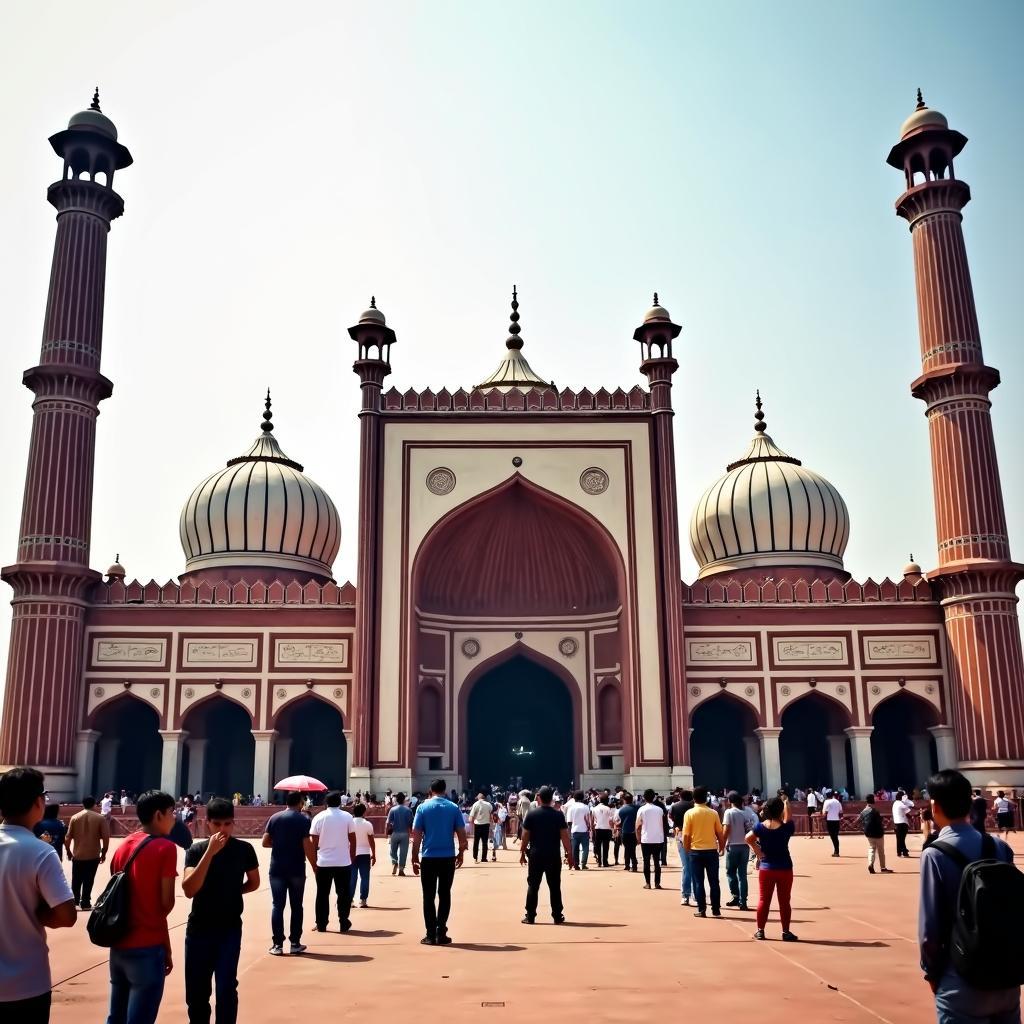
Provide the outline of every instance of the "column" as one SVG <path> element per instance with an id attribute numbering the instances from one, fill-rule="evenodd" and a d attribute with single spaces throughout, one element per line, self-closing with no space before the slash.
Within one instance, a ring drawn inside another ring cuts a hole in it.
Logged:
<path id="1" fill-rule="evenodd" d="M 104 792 L 115 787 L 117 771 L 117 756 L 120 743 L 120 739 L 115 736 L 102 736 L 98 742 L 98 758 L 96 772 L 97 799 Z"/>
<path id="2" fill-rule="evenodd" d="M 177 798 L 181 791 L 181 778 L 182 758 L 184 751 L 184 744 L 188 737 L 187 731 L 181 730 L 159 730 L 163 741 L 161 769 L 161 790 Z"/>
<path id="3" fill-rule="evenodd" d="M 278 737 L 275 742 L 273 769 L 274 778 L 272 779 L 271 784 L 290 775 L 290 754 L 293 741 L 291 737 Z M 349 769 L 351 765 L 352 744 L 346 735 L 347 751 L 347 761 Z M 263 793 L 264 797 L 268 798 L 269 794 Z"/>
<path id="4" fill-rule="evenodd" d="M 272 791 L 272 786 L 275 781 L 272 777 L 273 772 L 274 742 L 277 736 L 276 730 L 253 730 L 252 734 L 255 742 L 254 772 L 252 794 L 262 796 L 265 800 Z"/>
<path id="5" fill-rule="evenodd" d="M 873 727 L 868 726 L 846 728 L 845 733 L 850 738 L 854 777 L 854 791 L 853 796 L 857 799 L 862 799 L 866 794 L 874 791 L 874 781 L 871 742 Z"/>
<path id="6" fill-rule="evenodd" d="M 839 735 L 827 735 L 830 756 L 831 776 L 831 781 L 833 788 L 848 788 L 849 782 L 847 777 L 846 754 L 846 737 L 840 733 Z"/>
<path id="7" fill-rule="evenodd" d="M 910 784 L 911 788 L 924 786 L 928 778 L 932 774 L 931 763 L 931 740 L 927 734 L 917 734 L 909 736 L 913 747 L 913 753 L 915 777 Z"/>
<path id="8" fill-rule="evenodd" d="M 748 791 L 754 788 L 762 789 L 762 778 L 760 744 L 757 736 L 745 736 L 743 739 L 746 757 L 747 785 Z"/>
<path id="9" fill-rule="evenodd" d="M 91 793 L 93 782 L 93 773 L 96 745 L 102 734 L 96 730 L 81 730 L 77 733 L 75 763 L 77 772 L 77 796 L 80 798 Z"/>
<path id="10" fill-rule="evenodd" d="M 781 787 L 781 765 L 779 747 L 779 738 L 782 728 L 758 728 L 754 730 L 760 744 L 761 776 L 763 784 L 763 793 L 769 796 L 774 795 Z"/>
<path id="11" fill-rule="evenodd" d="M 959 762 L 957 747 L 953 727 L 948 724 L 927 729 L 935 739 L 936 745 L 938 766 L 940 770 L 958 768 Z"/>
<path id="12" fill-rule="evenodd" d="M 193 737 L 188 740 L 189 764 L 187 790 L 191 793 L 202 792 L 204 788 L 205 755 L 208 739 L 199 737 Z"/>

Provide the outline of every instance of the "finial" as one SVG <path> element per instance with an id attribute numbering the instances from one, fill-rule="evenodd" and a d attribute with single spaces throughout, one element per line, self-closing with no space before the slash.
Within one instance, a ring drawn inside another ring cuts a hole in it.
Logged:
<path id="1" fill-rule="evenodd" d="M 510 315 L 510 319 L 509 336 L 506 342 L 507 349 L 522 349 L 522 341 L 519 337 L 521 330 L 519 324 L 520 316 L 518 312 L 519 305 L 516 285 L 513 285 L 513 291 L 511 305 L 512 311 Z"/>
<path id="2" fill-rule="evenodd" d="M 98 86 L 95 86 L 94 94 L 89 109 L 97 112 L 101 112 Z"/>
<path id="3" fill-rule="evenodd" d="M 120 556 L 118 552 L 115 556 L 115 563 L 119 563 L 120 561 Z"/>
<path id="4" fill-rule="evenodd" d="M 765 417 L 762 411 L 762 402 L 759 390 L 760 389 L 756 389 L 756 396 L 755 431 L 760 434 L 766 432 L 766 425 L 764 421 Z"/>
<path id="5" fill-rule="evenodd" d="M 375 296 L 371 296 L 370 304 L 370 308 L 372 309 L 376 309 L 375 300 Z"/>
<path id="6" fill-rule="evenodd" d="M 919 87 L 917 90 L 917 102 L 916 109 L 918 110 L 925 109 L 926 105 L 923 99 L 922 91 Z"/>
<path id="7" fill-rule="evenodd" d="M 912 564 L 915 560 L 914 557 L 912 552 L 911 551 L 909 558 L 909 560 Z"/>
<path id="8" fill-rule="evenodd" d="M 271 433 L 273 429 L 271 406 L 271 396 L 269 386 L 268 388 L 265 403 L 265 410 L 262 417 L 261 430 L 265 433 Z"/>
<path id="9" fill-rule="evenodd" d="M 654 291 L 653 296 L 653 303 L 654 307 L 659 305 L 658 293 Z"/>

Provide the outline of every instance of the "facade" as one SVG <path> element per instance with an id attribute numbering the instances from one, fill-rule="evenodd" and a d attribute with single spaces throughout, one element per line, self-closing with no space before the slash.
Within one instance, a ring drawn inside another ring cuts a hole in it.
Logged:
<path id="1" fill-rule="evenodd" d="M 258 438 L 197 485 L 181 511 L 184 572 L 170 583 L 129 581 L 118 560 L 103 576 L 89 567 L 95 419 L 113 385 L 100 374 L 106 234 L 123 207 L 112 177 L 132 161 L 97 98 L 50 141 L 65 167 L 47 197 L 57 210 L 57 233 L 39 364 L 23 378 L 36 397 L 17 561 L 1 571 L 14 593 L 12 634 L 0 742 L 0 764 L 30 763 L 45 769 L 51 793 L 66 800 L 111 787 L 269 794 L 277 778 L 300 771 L 353 790 L 420 789 L 440 774 L 454 786 L 511 780 L 665 788 L 694 781 L 775 789 L 782 783 L 843 785 L 860 794 L 879 784 L 919 785 L 935 766 L 958 763 L 979 783 L 1024 787 L 1024 677 L 1014 589 L 1024 570 L 1010 556 L 987 397 L 1000 378 L 983 360 L 960 221 L 970 190 L 952 171 L 966 140 L 920 100 L 888 159 L 907 179 L 896 212 L 910 224 L 917 282 L 923 371 L 911 390 L 927 407 L 939 541 L 937 568 L 925 575 L 913 559 L 896 581 L 853 581 L 842 564 L 852 518 L 837 489 L 771 438 L 758 394 L 751 442 L 702 496 L 690 518 L 689 539 L 701 572 L 692 584 L 681 581 L 671 392 L 679 327 L 656 298 L 634 333 L 646 386 L 574 392 L 538 376 L 525 357 L 515 290 L 506 349 L 496 371 L 468 390 L 384 390 L 397 336 L 374 301 L 349 331 L 361 393 L 357 587 L 331 578 L 343 526 L 329 496 L 281 446 L 267 396 Z"/>

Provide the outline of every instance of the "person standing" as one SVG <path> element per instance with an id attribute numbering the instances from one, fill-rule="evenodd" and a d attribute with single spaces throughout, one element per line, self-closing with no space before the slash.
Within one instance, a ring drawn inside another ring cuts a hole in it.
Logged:
<path id="1" fill-rule="evenodd" d="M 129 894 L 129 929 L 110 950 L 109 965 L 111 991 L 108 1024 L 154 1024 L 162 998 L 166 977 L 174 969 L 166 917 L 174 909 L 177 847 L 167 838 L 175 822 L 175 799 L 169 793 L 152 790 L 140 795 L 136 804 L 136 814 L 142 827 L 124 840 L 111 858 L 110 869 L 112 874 L 125 870 Z"/>
<path id="2" fill-rule="evenodd" d="M 636 851 L 638 842 L 636 824 L 638 810 L 631 793 L 623 792 L 620 798 L 620 805 L 616 810 L 616 817 L 619 823 L 623 853 L 624 870 L 636 872 L 638 867 Z"/>
<path id="3" fill-rule="evenodd" d="M 987 822 L 988 803 L 980 789 L 974 789 L 970 813 L 970 823 L 977 831 L 982 833 L 986 832 Z"/>
<path id="4" fill-rule="evenodd" d="M 793 865 L 788 844 L 796 829 L 791 819 L 788 797 L 783 795 L 764 802 L 764 822 L 759 822 L 747 836 L 746 841 L 758 859 L 759 899 L 757 910 L 757 928 L 753 938 L 763 940 L 773 895 L 777 892 L 783 941 L 797 941 L 797 936 L 790 930 L 791 918 L 791 895 L 793 880 Z"/>
<path id="5" fill-rule="evenodd" d="M 1016 832 L 1014 820 L 1014 812 L 1012 802 L 1006 797 L 1004 790 L 999 790 L 994 805 L 997 821 L 998 828 L 1003 834 L 1005 839 L 1010 831 Z"/>
<path id="6" fill-rule="evenodd" d="M 51 978 L 45 929 L 73 927 L 77 918 L 75 903 L 58 858 L 52 847 L 38 841 L 31 830 L 45 813 L 44 775 L 32 768 L 13 768 L 0 775 L 0 978 L 0 1019 L 11 1024 L 47 1024 L 50 1016 Z"/>
<path id="7" fill-rule="evenodd" d="M 896 792 L 892 807 L 892 817 L 896 841 L 896 856 L 909 858 L 910 855 L 906 840 L 909 829 L 908 812 L 913 809 L 913 802 L 907 799 L 905 792 L 901 789 Z"/>
<path id="8" fill-rule="evenodd" d="M 113 802 L 113 797 L 112 793 L 108 791 L 104 795 L 101 801 L 101 814 L 109 820 L 112 814 Z"/>
<path id="9" fill-rule="evenodd" d="M 83 800 L 83 809 L 71 817 L 65 839 L 67 853 L 72 865 L 71 874 L 71 886 L 76 905 L 85 910 L 91 909 L 92 889 L 99 864 L 105 861 L 110 841 L 109 820 L 95 810 L 96 802 L 94 796 L 86 796 Z"/>
<path id="10" fill-rule="evenodd" d="M 482 791 L 477 794 L 477 798 L 469 811 L 469 820 L 473 828 L 473 849 L 472 853 L 474 862 L 478 862 L 478 846 L 479 848 L 479 861 L 487 862 L 488 842 L 489 830 L 493 808 L 490 802 L 486 798 Z"/>
<path id="11" fill-rule="evenodd" d="M 725 867 L 731 898 L 726 905 L 730 907 L 737 907 L 741 910 L 748 910 L 748 890 L 747 867 L 749 861 L 750 849 L 746 841 L 747 832 L 750 831 L 750 824 L 742 805 L 743 799 L 739 792 L 731 791 L 728 797 L 730 806 L 725 812 L 722 824 L 725 834 Z"/>
<path id="12" fill-rule="evenodd" d="M 874 875 L 876 856 L 878 861 L 881 873 L 892 873 L 891 869 L 885 868 L 884 831 L 884 823 L 880 814 L 875 806 L 875 795 L 870 793 L 865 796 L 866 805 L 859 815 L 859 822 L 868 844 L 868 872 Z"/>
<path id="13" fill-rule="evenodd" d="M 283 955 L 284 933 L 284 913 L 286 901 L 290 908 L 290 940 L 292 953 L 303 953 L 306 948 L 301 942 L 306 862 L 317 873 L 315 851 L 310 838 L 310 820 L 300 809 L 304 802 L 304 794 L 290 791 L 286 798 L 286 810 L 275 813 L 267 821 L 261 843 L 262 847 L 271 849 L 268 875 L 272 899 L 271 925 L 272 933 L 272 944 L 269 951 L 272 955 Z"/>
<path id="14" fill-rule="evenodd" d="M 565 920 L 561 889 L 561 869 L 563 858 L 567 865 L 571 865 L 572 852 L 567 823 L 563 814 L 551 807 L 553 792 L 550 786 L 542 786 L 538 792 L 539 807 L 528 813 L 524 822 L 523 839 L 520 854 L 520 864 L 528 864 L 527 893 L 523 923 L 533 925 L 536 916 L 541 880 L 547 880 L 552 917 L 555 924 L 563 924 Z"/>
<path id="15" fill-rule="evenodd" d="M 417 806 L 412 835 L 412 863 L 414 872 L 420 876 L 423 896 L 423 911 L 426 933 L 421 943 L 427 945 L 449 945 L 452 941 L 446 928 L 451 906 L 451 892 L 455 870 L 461 867 L 468 844 L 462 816 L 456 804 L 445 798 L 446 784 L 443 779 L 436 779 L 430 786 L 431 797 Z M 454 850 L 456 837 L 458 841 L 458 851 Z"/>
<path id="16" fill-rule="evenodd" d="M 683 842 L 683 826 L 686 812 L 694 806 L 692 790 L 684 789 L 679 792 L 679 799 L 673 803 L 669 809 L 669 813 L 681 866 L 681 888 L 680 893 L 681 905 L 689 906 L 693 890 L 691 862 L 684 849 Z"/>
<path id="17" fill-rule="evenodd" d="M 357 880 L 360 884 L 360 908 L 368 908 L 368 900 L 371 868 L 375 865 L 376 854 L 373 824 L 365 817 L 366 805 L 358 802 L 352 809 L 353 829 L 356 839 L 355 850 L 352 862 L 349 891 L 350 895 L 350 904 L 354 902 Z"/>
<path id="18" fill-rule="evenodd" d="M 63 861 L 64 842 L 68 827 L 60 819 L 59 815 L 60 809 L 59 804 L 49 803 L 45 806 L 44 817 L 34 826 L 33 831 L 35 836 L 52 846 L 57 854 L 59 860 Z"/>
<path id="19" fill-rule="evenodd" d="M 592 813 L 582 791 L 578 791 L 573 794 L 573 798 L 566 806 L 565 816 L 569 827 L 573 854 L 572 860 L 575 870 L 588 870 L 587 863 L 590 846 L 590 832 L 593 821 Z"/>
<path id="20" fill-rule="evenodd" d="M 329 923 L 330 897 L 332 886 L 336 895 L 340 931 L 344 933 L 351 929 L 350 913 L 352 897 L 352 868 L 357 849 L 357 839 L 353 816 L 341 807 L 341 794 L 335 790 L 327 794 L 324 809 L 313 818 L 310 828 L 310 840 L 316 860 L 315 875 L 316 880 L 315 927 L 318 932 L 326 932 Z"/>
<path id="21" fill-rule="evenodd" d="M 817 793 L 813 786 L 809 786 L 806 795 L 806 800 L 808 819 L 809 832 L 812 837 L 816 836 L 815 825 L 815 821 L 817 814 L 819 801 Z"/>
<path id="22" fill-rule="evenodd" d="M 661 890 L 661 868 L 660 855 L 662 846 L 665 840 L 665 816 L 663 810 L 655 802 L 657 793 L 648 787 L 643 794 L 644 804 L 636 811 L 636 820 L 635 833 L 641 847 L 644 867 L 645 889 L 651 889 L 651 865 L 652 859 L 654 864 L 654 887 Z"/>
<path id="23" fill-rule="evenodd" d="M 842 815 L 842 804 L 834 790 L 824 802 L 823 811 L 827 830 L 833 846 L 832 857 L 839 857 L 839 838 Z"/>
<path id="24" fill-rule="evenodd" d="M 500 799 L 495 803 L 492 815 L 492 861 L 496 861 L 496 854 L 498 849 L 507 850 L 506 839 L 506 822 L 509 815 L 504 803 Z"/>
<path id="25" fill-rule="evenodd" d="M 596 862 L 599 867 L 609 867 L 609 852 L 613 828 L 614 812 L 609 804 L 609 798 L 608 794 L 602 794 L 598 802 L 593 808 L 591 812 L 594 825 L 594 834 L 595 856 Z"/>
<path id="26" fill-rule="evenodd" d="M 130 802 L 128 794 L 126 790 L 122 788 L 119 800 L 121 812 L 122 815 L 127 814 L 127 810 Z"/>
<path id="27" fill-rule="evenodd" d="M 393 875 L 398 874 L 404 877 L 409 847 L 411 830 L 414 816 L 412 811 L 405 803 L 405 794 L 399 791 L 395 796 L 393 805 L 387 816 L 386 829 L 389 840 L 389 849 Z"/>
<path id="28" fill-rule="evenodd" d="M 703 785 L 693 789 L 694 805 L 684 816 L 683 837 L 684 852 L 690 857 L 694 893 L 697 909 L 694 916 L 702 918 L 706 917 L 707 902 L 709 898 L 713 917 L 720 917 L 719 857 L 725 846 L 726 835 L 717 812 L 707 806 L 708 790 Z M 707 878 L 708 893 L 705 893 L 705 874 Z"/>
<path id="29" fill-rule="evenodd" d="M 519 792 L 515 810 L 517 821 L 517 839 L 521 840 L 522 828 L 522 824 L 526 815 L 530 809 L 531 794 L 525 790 Z"/>
<path id="30" fill-rule="evenodd" d="M 189 1024 L 209 1024 L 211 989 L 215 987 L 217 1024 L 234 1024 L 238 1014 L 237 972 L 242 932 L 243 895 L 258 890 L 260 883 L 259 866 L 256 852 L 251 844 L 234 837 L 234 808 L 232 802 L 224 798 L 213 798 L 207 806 L 207 823 L 211 832 L 210 839 L 196 841 L 185 854 L 182 893 L 193 901 L 186 928 L 185 947 L 185 993 Z"/>

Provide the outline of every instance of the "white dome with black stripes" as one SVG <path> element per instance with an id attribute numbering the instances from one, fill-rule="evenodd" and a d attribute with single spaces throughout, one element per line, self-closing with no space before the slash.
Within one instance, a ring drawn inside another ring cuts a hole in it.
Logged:
<path id="1" fill-rule="evenodd" d="M 767 433 L 759 393 L 754 437 L 745 455 L 727 467 L 727 474 L 714 483 L 699 499 L 690 522 L 690 546 L 700 567 L 699 577 L 757 567 L 818 566 L 843 572 L 843 556 L 849 537 L 849 514 L 843 498 L 830 482 L 802 465 L 800 461 L 781 450 Z"/>
<path id="2" fill-rule="evenodd" d="M 340 546 L 341 533 L 338 513 L 327 492 L 303 473 L 303 467 L 285 455 L 273 434 L 269 391 L 260 435 L 245 454 L 230 460 L 225 468 L 209 476 L 196 487 L 183 508 L 180 519 L 180 537 L 189 571 L 226 567 L 269 567 L 330 577 L 332 565 Z"/>

